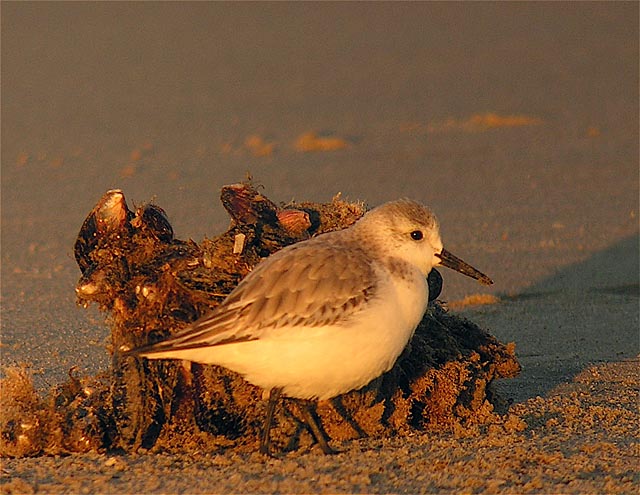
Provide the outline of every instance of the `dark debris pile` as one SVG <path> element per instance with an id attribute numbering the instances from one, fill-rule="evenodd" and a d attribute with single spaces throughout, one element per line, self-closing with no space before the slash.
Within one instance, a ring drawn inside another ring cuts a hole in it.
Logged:
<path id="1" fill-rule="evenodd" d="M 76 289 L 79 304 L 95 303 L 110 316 L 112 367 L 106 375 L 79 379 L 70 371 L 68 383 L 54 387 L 45 398 L 37 394 L 24 368 L 8 368 L 0 385 L 0 455 L 13 457 L 111 449 L 132 451 L 140 448 L 179 451 L 211 451 L 229 448 L 255 450 L 266 406 L 261 390 L 249 384 L 238 375 L 223 368 L 178 361 L 151 361 L 123 357 L 116 350 L 123 346 L 134 347 L 160 339 L 179 330 L 216 306 L 261 259 L 286 246 L 316 234 L 348 227 L 366 211 L 364 205 L 345 202 L 337 197 L 325 204 L 305 202 L 278 206 L 247 182 L 223 187 L 220 200 L 233 219 L 227 232 L 199 243 L 175 239 L 165 211 L 151 203 L 130 211 L 121 190 L 108 191 L 89 214 L 80 231 L 74 250 L 82 275 Z M 392 370 L 362 389 L 319 404 L 317 412 L 330 438 L 339 441 L 365 436 L 407 434 L 418 430 L 448 428 L 499 422 L 491 386 L 495 379 L 516 376 L 520 370 L 512 344 L 504 345 L 471 322 L 448 313 L 438 301 L 433 301 L 407 348 Z M 307 433 L 295 403 L 286 401 L 284 409 L 279 407 L 271 439 L 286 450 L 309 445 L 312 437 Z M 434 271 L 432 291 L 439 292 L 440 277 Z"/>

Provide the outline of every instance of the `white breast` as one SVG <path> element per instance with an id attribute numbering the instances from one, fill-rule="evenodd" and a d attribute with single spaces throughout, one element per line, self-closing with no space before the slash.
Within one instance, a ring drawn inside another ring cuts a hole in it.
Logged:
<path id="1" fill-rule="evenodd" d="M 327 399 L 362 387 L 391 368 L 412 336 L 426 309 L 428 298 L 428 288 L 426 280 L 418 270 L 410 270 L 400 279 L 390 277 L 388 271 L 380 272 L 380 285 L 377 291 L 377 297 L 367 302 L 367 306 L 352 319 L 336 326 L 305 327 L 284 327 L 267 333 L 257 340 L 181 351 L 177 356 L 174 350 L 170 357 L 223 366 L 240 373 L 250 382 L 265 389 L 281 386 L 285 394 L 291 397 Z M 158 358 L 166 357 L 161 353 L 149 357 Z"/>

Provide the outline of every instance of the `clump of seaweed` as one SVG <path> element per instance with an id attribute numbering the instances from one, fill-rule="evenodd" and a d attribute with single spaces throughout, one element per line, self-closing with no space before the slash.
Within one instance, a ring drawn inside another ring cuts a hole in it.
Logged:
<path id="1" fill-rule="evenodd" d="M 152 343 L 180 330 L 219 304 L 260 260 L 282 248 L 316 234 L 346 228 L 366 212 L 365 204 L 345 202 L 336 196 L 330 203 L 301 202 L 278 206 L 248 182 L 222 187 L 221 200 L 232 220 L 228 231 L 199 243 L 175 239 L 166 214 L 158 205 L 146 204 L 131 212 L 121 190 L 109 190 L 90 212 L 79 233 L 73 252 L 82 274 L 76 288 L 79 305 L 95 304 L 110 315 L 112 365 L 106 376 L 80 379 L 70 372 L 68 382 L 53 388 L 44 399 L 38 396 L 23 368 L 10 368 L 1 382 L 0 456 L 24 456 L 109 449 L 136 450 L 140 448 L 185 451 L 234 448 L 254 450 L 258 442 L 266 404 L 261 390 L 225 368 L 178 361 L 151 361 L 122 356 L 118 349 Z M 504 345 L 471 322 L 448 313 L 441 303 L 434 299 L 406 349 L 392 369 L 362 389 L 319 404 L 318 414 L 328 435 L 337 442 L 360 437 L 411 433 L 416 430 L 461 427 L 497 421 L 491 384 L 497 379 L 516 376 L 520 369 L 513 344 Z M 312 436 L 306 432 L 296 403 L 288 401 L 277 411 L 271 440 L 287 451 L 311 444 Z M 432 293 L 439 294 L 442 280 L 435 269 L 429 279 Z"/>
<path id="2" fill-rule="evenodd" d="M 101 450 L 112 442 L 109 436 L 113 431 L 108 400 L 109 382 L 100 376 L 89 379 L 80 379 L 74 375 L 74 370 L 70 370 L 68 381 L 52 388 L 44 398 L 37 393 L 26 365 L 6 367 L 5 376 L 0 382 L 0 455 L 11 457 L 23 457 L 43 454 L 62 454 L 74 452 L 85 452 Z"/>

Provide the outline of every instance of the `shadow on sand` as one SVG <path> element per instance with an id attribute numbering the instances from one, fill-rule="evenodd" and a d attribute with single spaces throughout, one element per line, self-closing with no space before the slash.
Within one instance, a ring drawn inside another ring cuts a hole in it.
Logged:
<path id="1" fill-rule="evenodd" d="M 585 261 L 564 267 L 553 275 L 529 287 L 516 296 L 503 296 L 500 304 L 466 310 L 464 314 L 505 342 L 516 341 L 516 352 L 523 369 L 519 377 L 500 383 L 500 390 L 518 403 L 538 395 L 543 396 L 562 383 L 569 381 L 587 366 L 595 363 L 621 360 L 636 357 L 640 351 L 639 320 L 640 279 L 639 262 L 639 237 L 636 233 L 607 249 L 595 254 Z"/>

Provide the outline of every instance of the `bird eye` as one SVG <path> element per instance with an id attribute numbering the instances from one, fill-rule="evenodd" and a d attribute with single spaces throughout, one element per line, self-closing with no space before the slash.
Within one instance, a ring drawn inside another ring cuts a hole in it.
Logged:
<path id="1" fill-rule="evenodd" d="M 423 232 L 419 230 L 415 230 L 410 233 L 412 239 L 416 241 L 422 240 L 423 238 Z"/>

